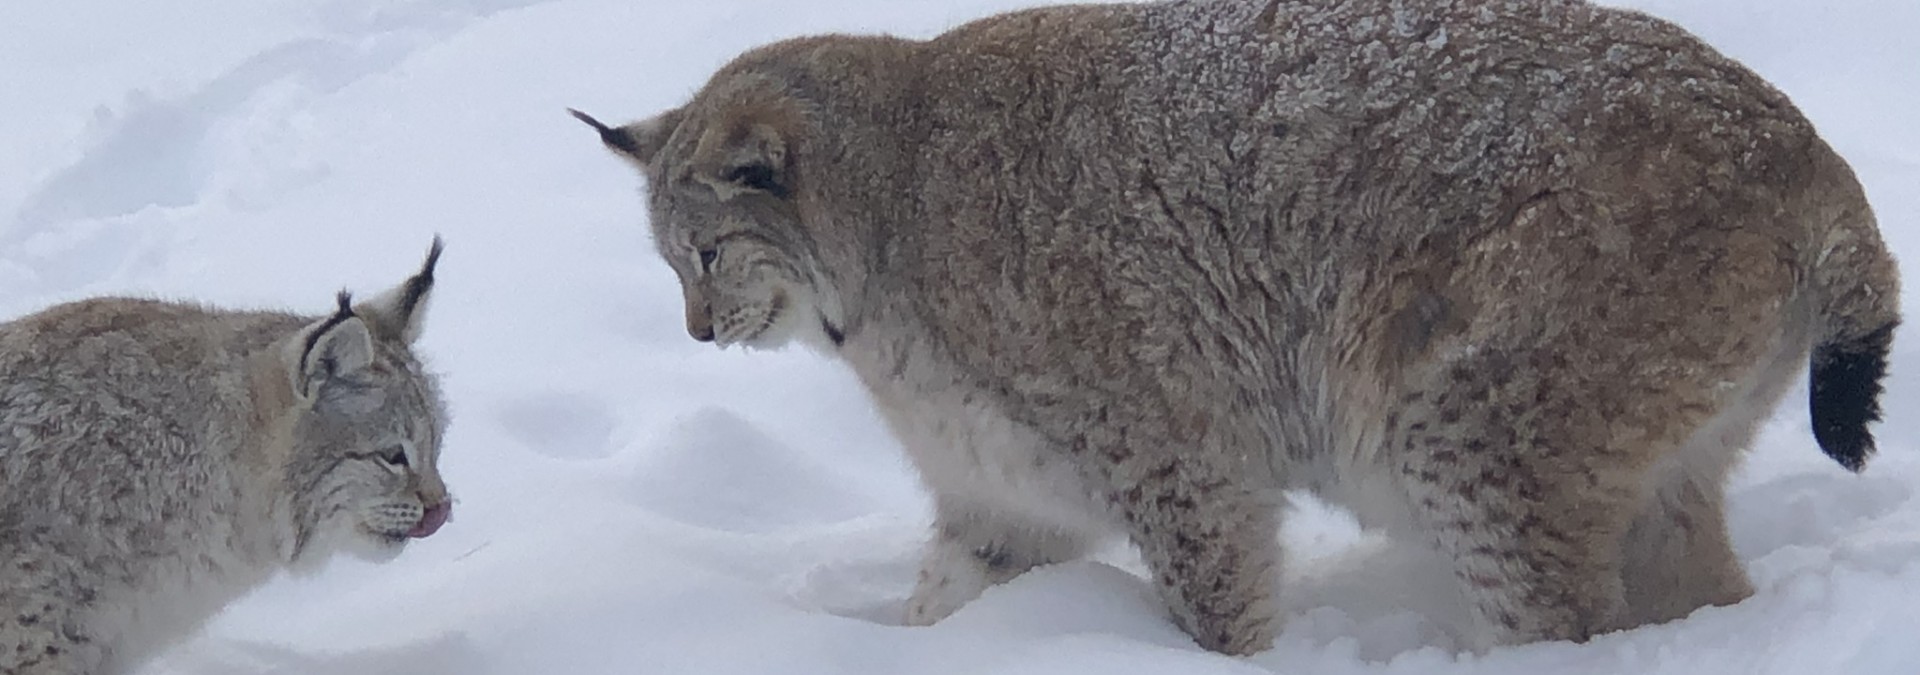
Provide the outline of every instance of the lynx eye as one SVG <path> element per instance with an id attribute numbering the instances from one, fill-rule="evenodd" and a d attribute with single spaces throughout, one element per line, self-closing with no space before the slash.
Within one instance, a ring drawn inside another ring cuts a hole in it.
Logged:
<path id="1" fill-rule="evenodd" d="M 718 254 L 716 249 L 703 249 L 699 251 L 700 260 L 703 272 L 710 272 L 713 265 L 717 260 Z"/>
<path id="2" fill-rule="evenodd" d="M 404 446 L 395 445 L 380 454 L 381 460 L 390 465 L 398 467 L 409 467 L 409 461 Z"/>

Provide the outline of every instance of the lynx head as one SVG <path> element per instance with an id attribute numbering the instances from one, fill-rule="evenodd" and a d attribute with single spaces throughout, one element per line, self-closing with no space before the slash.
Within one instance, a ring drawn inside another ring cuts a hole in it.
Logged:
<path id="1" fill-rule="evenodd" d="M 357 305 L 342 291 L 336 311 L 280 341 L 278 354 L 289 389 L 289 413 L 283 424 L 288 455 L 285 467 L 293 501 L 295 561 L 318 561 L 334 550 L 381 562 L 398 554 L 410 539 L 433 535 L 450 517 L 452 500 L 436 466 L 447 417 L 434 379 L 412 353 L 434 281 L 433 272 L 442 247 L 437 237 L 420 272 L 397 287 Z"/>
<path id="2" fill-rule="evenodd" d="M 747 86 L 703 94 L 701 101 L 622 127 L 610 127 L 577 110 L 572 114 L 598 131 L 604 144 L 645 173 L 649 186 L 651 226 L 655 245 L 679 278 L 684 294 L 687 332 L 696 340 L 774 349 L 798 338 L 821 346 L 842 341 L 834 296 L 824 282 L 813 239 L 804 228 L 799 203 L 807 186 L 794 161 L 802 114 L 801 103 L 759 87 Z"/>

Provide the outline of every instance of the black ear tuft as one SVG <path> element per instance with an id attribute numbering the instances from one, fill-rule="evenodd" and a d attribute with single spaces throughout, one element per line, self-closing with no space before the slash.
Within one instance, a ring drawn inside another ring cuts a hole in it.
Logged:
<path id="1" fill-rule="evenodd" d="M 568 112 L 573 116 L 596 130 L 604 144 L 616 150 L 631 155 L 638 154 L 639 149 L 638 145 L 633 137 L 616 128 L 610 127 L 584 112 L 568 107 Z"/>
<path id="2" fill-rule="evenodd" d="M 400 317 L 412 317 L 421 301 L 431 289 L 434 283 L 434 271 L 444 247 L 442 238 L 437 233 L 432 240 L 429 252 L 419 272 L 405 282 L 398 306 Z"/>
<path id="3" fill-rule="evenodd" d="M 402 283 L 355 307 L 354 311 L 367 320 L 374 335 L 381 340 L 397 341 L 404 344 L 412 344 L 419 335 L 426 306 L 435 287 L 437 263 L 444 249 L 444 241 L 436 234 L 420 269 Z"/>
<path id="4" fill-rule="evenodd" d="M 570 114 L 596 131 L 605 146 L 619 155 L 633 162 L 643 169 L 652 162 L 678 128 L 686 115 L 684 109 L 673 109 L 644 120 L 616 127 L 608 125 L 587 114 L 576 109 L 568 108 Z"/>

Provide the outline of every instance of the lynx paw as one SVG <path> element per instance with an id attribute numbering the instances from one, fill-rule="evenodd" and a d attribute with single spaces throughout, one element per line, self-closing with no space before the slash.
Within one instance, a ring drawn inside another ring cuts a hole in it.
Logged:
<path id="1" fill-rule="evenodd" d="M 905 621 L 906 625 L 925 626 L 939 622 L 982 594 L 991 583 L 986 565 L 973 555 L 954 555 L 947 551 L 937 549 L 929 552 L 920 572 L 918 583 L 906 604 Z"/>

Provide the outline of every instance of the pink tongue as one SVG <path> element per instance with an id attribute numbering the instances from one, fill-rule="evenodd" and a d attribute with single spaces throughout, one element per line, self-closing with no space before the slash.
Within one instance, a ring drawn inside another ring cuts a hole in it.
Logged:
<path id="1" fill-rule="evenodd" d="M 412 529 L 407 532 L 407 537 L 418 538 L 423 538 L 433 535 L 450 519 L 451 507 L 450 502 L 445 502 L 431 507 L 426 510 L 421 519 Z"/>

